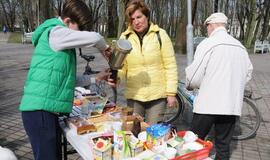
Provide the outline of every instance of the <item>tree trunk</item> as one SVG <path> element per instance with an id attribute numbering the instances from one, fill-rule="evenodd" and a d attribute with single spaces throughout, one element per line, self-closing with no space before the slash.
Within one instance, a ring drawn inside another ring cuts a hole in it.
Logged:
<path id="1" fill-rule="evenodd" d="M 268 1 L 264 1 L 264 7 L 265 11 L 264 13 L 263 22 L 262 29 L 261 38 L 260 38 L 262 41 L 266 39 L 269 34 L 270 27 L 269 23 L 270 24 L 269 20 L 270 18 L 270 4 L 269 0 Z"/>
<path id="2" fill-rule="evenodd" d="M 244 2 L 243 0 L 240 0 L 236 2 L 237 8 L 237 18 L 239 22 L 240 32 L 239 39 L 243 41 L 244 39 L 245 31 L 244 27 L 246 22 L 246 17 L 244 13 L 244 9 L 241 4 L 245 3 Z"/>
<path id="3" fill-rule="evenodd" d="M 103 0 L 89 0 L 88 4 L 89 6 L 89 10 L 90 8 L 92 22 L 88 27 L 89 30 L 93 30 L 98 31 L 99 29 L 99 19 L 101 19 L 99 13 L 101 9 L 103 2 Z M 104 25 L 103 23 L 102 25 Z"/>
<path id="4" fill-rule="evenodd" d="M 116 37 L 117 35 L 117 24 L 118 20 L 117 13 L 117 3 L 114 2 L 114 0 L 107 0 L 107 8 L 108 20 L 107 25 L 108 23 L 108 37 Z"/>
<path id="5" fill-rule="evenodd" d="M 176 38 L 175 47 L 175 51 L 178 53 L 182 53 L 182 54 L 186 53 L 186 34 L 187 18 L 187 2 L 186 0 L 183 2 L 182 0 L 181 9 L 181 18 L 177 28 Z"/>
<path id="6" fill-rule="evenodd" d="M 56 0 L 57 5 L 55 6 L 58 8 L 56 8 L 58 15 L 58 16 L 62 16 L 61 15 L 62 10 L 63 0 Z"/>
<path id="7" fill-rule="evenodd" d="M 261 15 L 256 19 L 258 19 L 256 25 L 253 38 L 252 39 L 251 44 L 254 44 L 257 38 L 257 34 L 259 30 L 261 21 Z"/>
<path id="8" fill-rule="evenodd" d="M 125 7 L 128 2 L 128 0 L 119 0 L 119 17 L 118 30 L 117 37 L 120 37 L 121 33 L 125 30 L 126 27 L 125 22 Z"/>
<path id="9" fill-rule="evenodd" d="M 236 12 L 235 14 L 236 10 L 236 2 L 233 2 L 231 8 L 231 12 L 230 10 L 231 14 L 227 16 L 231 17 L 230 22 L 231 25 L 229 25 L 228 29 L 229 27 L 229 33 L 234 36 L 235 36 L 234 29 L 232 34 L 232 30 L 235 26 L 235 23 L 234 23 Z"/>
<path id="10" fill-rule="evenodd" d="M 215 0 L 214 5 L 214 12 L 218 12 L 218 0 Z"/>
<path id="11" fill-rule="evenodd" d="M 196 13 L 197 9 L 197 0 L 192 0 L 192 24 L 194 24 L 195 20 Z"/>
<path id="12" fill-rule="evenodd" d="M 254 35 L 254 31 L 256 23 L 256 14 L 257 16 L 256 9 L 256 0 L 251 0 L 250 3 L 251 8 L 249 16 L 250 16 L 248 20 L 247 31 L 245 36 L 244 43 L 247 48 L 250 48 L 251 46 L 252 40 Z"/>
<path id="13" fill-rule="evenodd" d="M 229 4 L 229 0 L 226 0 L 226 3 L 224 7 L 225 7 L 225 9 L 224 14 L 228 16 Z"/>
<path id="14" fill-rule="evenodd" d="M 43 23 L 45 20 L 51 18 L 50 11 L 51 11 L 50 0 L 39 0 L 39 24 Z"/>
<path id="15" fill-rule="evenodd" d="M 15 18 L 16 12 L 16 10 L 18 3 L 17 1 L 9 0 L 1 0 L 0 3 L 1 1 L 1 6 L 4 14 L 5 20 L 5 25 L 8 27 L 9 31 L 13 32 L 14 30 L 15 25 L 15 21 L 16 17 Z"/>
<path id="16" fill-rule="evenodd" d="M 2 0 L 0 1 L 1 3 L 2 9 L 4 14 L 5 20 L 5 25 L 7 25 L 10 29 L 10 24 L 8 16 L 7 9 L 5 6 L 5 2 Z"/>

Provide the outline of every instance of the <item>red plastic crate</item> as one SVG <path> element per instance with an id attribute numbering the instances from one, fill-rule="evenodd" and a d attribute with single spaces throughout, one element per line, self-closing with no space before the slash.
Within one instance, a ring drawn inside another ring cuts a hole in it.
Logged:
<path id="1" fill-rule="evenodd" d="M 204 148 L 200 150 L 188 153 L 181 156 L 176 157 L 173 159 L 171 160 L 202 160 L 208 158 L 210 152 L 213 146 L 213 143 L 209 141 L 204 141 L 200 139 L 198 139 L 195 141 L 203 145 Z M 178 136 L 183 137 L 184 137 L 184 136 L 186 132 L 187 131 L 181 131 L 177 132 Z"/>

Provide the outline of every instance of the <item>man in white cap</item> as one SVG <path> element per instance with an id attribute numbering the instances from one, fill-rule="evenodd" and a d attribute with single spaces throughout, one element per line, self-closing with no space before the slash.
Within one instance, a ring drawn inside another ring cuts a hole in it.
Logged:
<path id="1" fill-rule="evenodd" d="M 198 88 L 198 94 L 194 101 L 193 118 L 191 126 L 191 131 L 195 132 L 203 140 L 209 132 L 212 126 L 214 126 L 215 135 L 214 136 L 215 139 L 216 155 L 215 159 L 227 160 L 230 156 L 230 143 L 234 130 L 236 117 L 241 115 L 242 104 L 245 85 L 251 78 L 253 67 L 251 63 L 247 52 L 244 46 L 237 40 L 228 34 L 225 27 L 227 23 L 227 17 L 222 13 L 214 13 L 206 19 L 204 23 L 207 27 L 208 37 L 199 44 L 196 50 L 193 63 L 186 68 L 186 87 L 189 89 L 194 89 Z"/>

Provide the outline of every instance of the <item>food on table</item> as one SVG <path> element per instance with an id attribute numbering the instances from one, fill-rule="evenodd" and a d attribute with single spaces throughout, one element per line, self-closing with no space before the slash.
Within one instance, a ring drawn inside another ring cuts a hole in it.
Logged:
<path id="1" fill-rule="evenodd" d="M 74 106 L 78 106 L 82 105 L 82 100 L 78 99 L 74 99 L 73 104 Z"/>
<path id="2" fill-rule="evenodd" d="M 96 132 L 97 130 L 97 129 L 94 124 L 89 123 L 89 122 L 82 118 L 78 117 L 71 117 L 70 119 L 69 117 L 67 121 L 69 122 L 70 126 L 71 127 L 75 128 L 77 132 L 77 134 L 82 134 L 92 132 Z"/>

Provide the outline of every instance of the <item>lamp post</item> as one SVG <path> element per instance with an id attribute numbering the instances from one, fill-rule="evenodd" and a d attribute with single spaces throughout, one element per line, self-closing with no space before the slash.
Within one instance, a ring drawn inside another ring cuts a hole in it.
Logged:
<path id="1" fill-rule="evenodd" d="M 188 0 L 187 3 L 188 19 L 188 23 L 186 28 L 187 34 L 186 32 L 187 36 L 187 42 L 186 40 L 187 46 L 187 65 L 191 64 L 193 60 L 193 33 L 192 17 L 192 9 L 191 4 L 192 4 L 191 0 Z"/>

